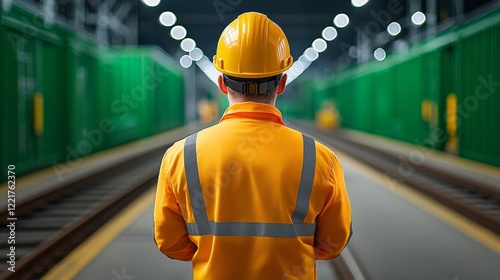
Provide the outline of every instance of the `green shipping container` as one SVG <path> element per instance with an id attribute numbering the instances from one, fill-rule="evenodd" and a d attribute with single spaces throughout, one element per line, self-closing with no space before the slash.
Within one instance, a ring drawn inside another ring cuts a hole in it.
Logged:
<path id="1" fill-rule="evenodd" d="M 176 127 L 184 124 L 184 85 L 182 73 L 175 62 L 167 55 L 155 47 L 142 47 L 136 48 L 124 47 L 109 50 L 103 53 L 100 62 L 100 85 L 99 110 L 101 118 L 108 122 L 110 132 L 104 136 L 104 147 L 109 147 L 145 137 L 155 133 Z"/>
<path id="2" fill-rule="evenodd" d="M 65 153 L 59 147 L 64 146 L 66 142 L 65 135 L 65 119 L 60 117 L 65 114 L 64 97 L 64 87 L 60 80 L 65 74 L 62 30 L 56 26 L 46 26 L 40 17 L 26 12 L 13 5 L 10 11 L 2 13 L 0 28 L 0 75 L 2 124 L 1 149 L 1 166 L 16 165 L 16 174 L 21 175 L 33 170 L 49 166 L 65 158 Z"/>

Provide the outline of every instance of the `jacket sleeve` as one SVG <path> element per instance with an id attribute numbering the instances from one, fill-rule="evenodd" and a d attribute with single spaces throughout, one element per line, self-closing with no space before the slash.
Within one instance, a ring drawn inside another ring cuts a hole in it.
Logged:
<path id="1" fill-rule="evenodd" d="M 315 249 L 315 256 L 317 260 L 326 260 L 334 258 L 338 256 L 347 244 L 352 234 L 351 217 L 351 210 L 350 203 L 345 184 L 343 171 L 336 155 L 332 153 L 330 164 L 330 176 L 326 190 L 325 205 L 317 218 L 317 222 L 314 245 Z"/>
<path id="2" fill-rule="evenodd" d="M 156 193 L 154 209 L 154 239 L 156 244 L 161 252 L 171 258 L 181 260 L 187 261 L 191 260 L 197 248 L 195 244 L 189 238 L 182 213 L 169 183 L 167 172 L 167 167 L 166 158 L 164 156 L 160 169 Z"/>

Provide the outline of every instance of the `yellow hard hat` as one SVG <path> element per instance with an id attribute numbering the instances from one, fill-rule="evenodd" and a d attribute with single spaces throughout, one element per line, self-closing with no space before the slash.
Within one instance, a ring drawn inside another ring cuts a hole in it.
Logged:
<path id="1" fill-rule="evenodd" d="M 218 71 L 230 76 L 242 78 L 260 78 L 269 77 L 281 74 L 292 66 L 293 59 L 290 53 L 289 43 L 282 29 L 265 15 L 257 12 L 249 12 L 241 15 L 227 26 L 222 33 L 218 42 L 216 55 L 213 58 L 213 64 Z"/>

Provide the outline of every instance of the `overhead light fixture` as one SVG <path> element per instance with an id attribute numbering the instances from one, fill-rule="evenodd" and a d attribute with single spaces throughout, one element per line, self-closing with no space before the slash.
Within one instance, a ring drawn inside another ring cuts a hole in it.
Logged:
<path id="1" fill-rule="evenodd" d="M 364 5 L 369 1 L 367 0 L 351 0 L 352 5 L 355 7 L 360 7 Z"/>
<path id="2" fill-rule="evenodd" d="M 183 68 L 189 68 L 192 64 L 192 59 L 187 55 L 183 55 L 180 59 L 180 63 Z"/>
<path id="3" fill-rule="evenodd" d="M 168 27 L 173 26 L 176 22 L 177 19 L 174 13 L 169 11 L 165 12 L 164 12 L 159 16 L 159 20 L 161 24 Z"/>
<path id="4" fill-rule="evenodd" d="M 398 35 L 401 31 L 402 29 L 400 24 L 396 22 L 392 22 L 388 25 L 387 30 L 387 31 L 390 35 L 394 36 Z"/>
<path id="5" fill-rule="evenodd" d="M 193 50 L 196 46 L 196 42 L 192 39 L 190 38 L 186 38 L 182 40 L 180 45 L 182 50 L 186 51 L 184 52 L 189 52 Z"/>
<path id="6" fill-rule="evenodd" d="M 419 11 L 416 11 L 411 17 L 412 23 L 416 25 L 421 25 L 426 21 L 426 17 L 425 14 Z"/>
<path id="7" fill-rule="evenodd" d="M 195 48 L 189 52 L 189 55 L 192 60 L 196 62 L 200 60 L 203 56 L 203 51 L 199 48 L 195 47 L 197 48 Z"/>
<path id="8" fill-rule="evenodd" d="M 187 34 L 187 33 L 186 29 L 182 26 L 181 25 L 177 25 L 172 28 L 170 32 L 171 37 L 177 40 L 181 40 L 185 38 Z"/>
<path id="9" fill-rule="evenodd" d="M 346 14 L 342 13 L 341 13 L 337 15 L 336 15 L 333 21 L 333 22 L 338 28 L 342 28 L 346 27 L 349 23 L 349 18 Z"/>
<path id="10" fill-rule="evenodd" d="M 314 40 L 312 44 L 313 49 L 320 53 L 326 50 L 327 46 L 327 44 L 325 40 L 320 38 L 318 38 Z"/>
<path id="11" fill-rule="evenodd" d="M 322 32 L 322 36 L 326 41 L 330 41 L 334 40 L 337 36 L 338 34 L 336 29 L 332 26 L 327 26 L 329 27 L 324 28 Z"/>
<path id="12" fill-rule="evenodd" d="M 305 58 L 311 62 L 317 59 L 319 55 L 317 51 L 311 47 L 308 47 L 304 52 L 304 54 Z"/>
<path id="13" fill-rule="evenodd" d="M 386 57 L 386 53 L 384 49 L 382 48 L 377 48 L 374 52 L 374 56 L 376 60 L 381 61 L 383 61 Z"/>
<path id="14" fill-rule="evenodd" d="M 142 0 L 142 1 L 146 6 L 150 7 L 154 7 L 158 6 L 161 1 L 162 0 Z"/>

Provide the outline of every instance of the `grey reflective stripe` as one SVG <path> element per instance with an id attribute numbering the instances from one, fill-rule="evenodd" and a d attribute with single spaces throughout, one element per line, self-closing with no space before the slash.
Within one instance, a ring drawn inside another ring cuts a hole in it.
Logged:
<path id="1" fill-rule="evenodd" d="M 197 161 L 196 146 L 196 142 L 197 132 L 187 137 L 185 142 L 184 149 L 184 156 L 185 170 L 187 183 L 195 220 L 197 222 L 204 222 L 208 221 L 205 204 L 202 193 L 200 184 Z"/>
<path id="2" fill-rule="evenodd" d="M 186 223 L 186 225 L 189 235 L 205 235 L 212 234 L 215 236 L 252 236 L 271 237 L 294 238 L 301 236 L 310 236 L 314 235 L 316 224 L 289 224 L 267 223 L 230 222 L 216 222 L 211 221 L 200 223 L 199 222 L 193 223 Z"/>
<path id="3" fill-rule="evenodd" d="M 208 221 L 206 209 L 201 189 L 198 170 L 196 148 L 196 141 L 197 133 L 187 137 L 184 148 L 184 154 L 185 170 L 189 193 L 193 210 L 195 221 L 194 223 L 186 223 L 186 227 L 189 235 L 207 235 L 212 234 L 216 236 L 254 236 L 275 237 L 294 238 L 300 236 L 311 236 L 315 234 L 316 223 L 308 224 L 303 223 L 309 209 L 309 203 L 314 177 L 316 158 L 315 143 L 312 138 L 303 135 L 303 146 L 304 152 L 301 176 L 295 210 L 292 215 L 293 224 L 267 223 L 235 222 L 218 222 Z"/>
<path id="4" fill-rule="evenodd" d="M 203 222 L 187 223 L 186 222 L 186 227 L 189 235 L 205 235 L 212 234 L 213 232 L 213 221 L 207 221 Z"/>
<path id="5" fill-rule="evenodd" d="M 313 139 L 302 134 L 303 138 L 303 159 L 301 176 L 297 198 L 296 206 L 294 212 L 292 216 L 292 221 L 295 223 L 302 223 L 308 212 L 309 208 L 309 203 L 314 177 L 316 160 L 315 143 Z"/>

